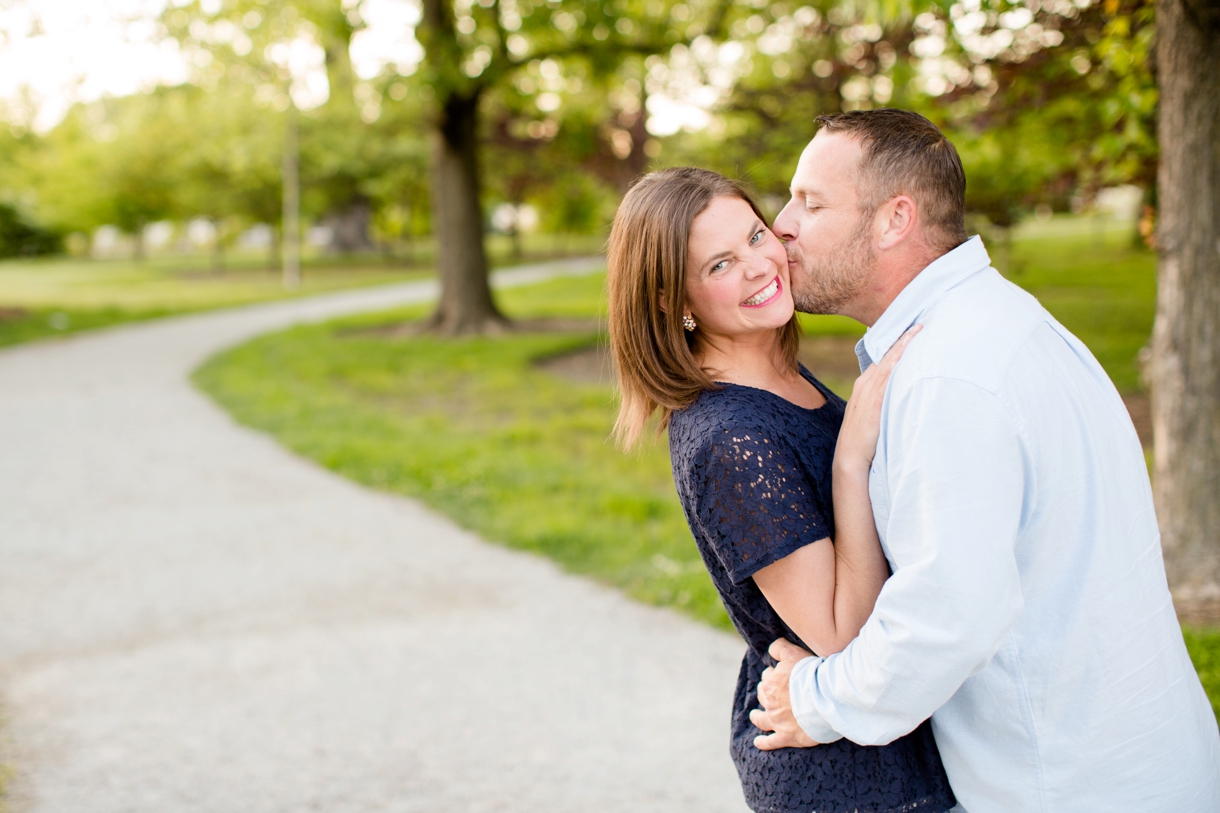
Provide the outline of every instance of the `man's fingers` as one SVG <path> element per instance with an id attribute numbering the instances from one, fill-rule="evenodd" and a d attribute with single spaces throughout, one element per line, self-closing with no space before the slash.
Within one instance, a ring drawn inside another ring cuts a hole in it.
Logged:
<path id="1" fill-rule="evenodd" d="M 768 684 L 768 673 L 772 671 L 769 666 L 762 674 L 759 682 L 756 688 L 756 695 L 760 703 L 765 707 L 768 705 L 768 699 L 766 695 L 766 688 Z"/>
<path id="2" fill-rule="evenodd" d="M 789 661 L 798 661 L 811 656 L 811 653 L 792 643 L 782 638 L 774 641 L 770 646 L 768 651 L 772 658 L 778 662 Z M 764 671 L 764 680 L 767 674 Z"/>
<path id="3" fill-rule="evenodd" d="M 767 751 L 776 750 L 790 746 L 791 744 L 786 742 L 781 734 L 775 733 L 765 735 L 759 735 L 754 740 L 754 746 L 760 750 Z"/>
<path id="4" fill-rule="evenodd" d="M 770 732 L 775 730 L 775 727 L 771 721 L 767 712 L 762 709 L 755 709 L 750 712 L 749 717 L 752 724 L 760 730 Z"/>

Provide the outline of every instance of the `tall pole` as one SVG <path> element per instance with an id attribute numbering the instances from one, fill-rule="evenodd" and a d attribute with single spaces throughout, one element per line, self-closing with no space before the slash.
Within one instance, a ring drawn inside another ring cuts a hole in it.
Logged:
<path id="1" fill-rule="evenodd" d="M 301 283 L 300 258 L 300 210 L 298 110 L 290 98 L 285 115 L 282 178 L 282 232 L 283 236 L 282 251 L 283 286 L 288 289 L 296 289 Z"/>

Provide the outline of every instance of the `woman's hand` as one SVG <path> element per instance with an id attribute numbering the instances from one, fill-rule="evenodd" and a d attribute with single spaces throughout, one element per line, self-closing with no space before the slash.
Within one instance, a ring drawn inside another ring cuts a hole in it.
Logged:
<path id="1" fill-rule="evenodd" d="M 881 408 L 889 377 L 908 344 L 923 326 L 916 324 L 905 332 L 878 363 L 872 365 L 856 381 L 846 409 L 836 448 L 834 468 L 867 473 L 874 458 L 879 435 Z"/>

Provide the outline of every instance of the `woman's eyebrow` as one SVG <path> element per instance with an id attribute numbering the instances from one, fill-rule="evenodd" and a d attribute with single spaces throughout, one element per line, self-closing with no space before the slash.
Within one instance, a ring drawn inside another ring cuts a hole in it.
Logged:
<path id="1" fill-rule="evenodd" d="M 719 260 L 732 255 L 733 250 L 726 250 L 713 255 L 706 259 L 702 266 L 706 270 L 710 264 L 714 264 Z M 762 225 L 761 221 L 756 219 L 753 223 L 747 234 L 747 242 L 759 230 Z"/>

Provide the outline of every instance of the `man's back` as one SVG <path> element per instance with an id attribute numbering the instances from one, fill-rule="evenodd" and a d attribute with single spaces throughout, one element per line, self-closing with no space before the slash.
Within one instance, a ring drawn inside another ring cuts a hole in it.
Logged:
<path id="1" fill-rule="evenodd" d="M 930 715 L 953 791 L 969 813 L 992 811 L 1220 810 L 1220 742 L 1215 719 L 1187 655 L 1167 589 L 1143 453 L 1120 398 L 1092 355 L 1032 298 L 990 269 L 981 243 L 974 239 L 929 266 L 903 291 L 860 344 L 864 360 L 878 359 L 910 323 L 925 325 L 891 378 L 870 486 L 880 537 L 894 572 L 859 637 L 840 654 L 796 665 L 792 675 L 793 708 L 802 726 L 816 741 L 843 735 L 862 743 L 887 742 Z"/>

